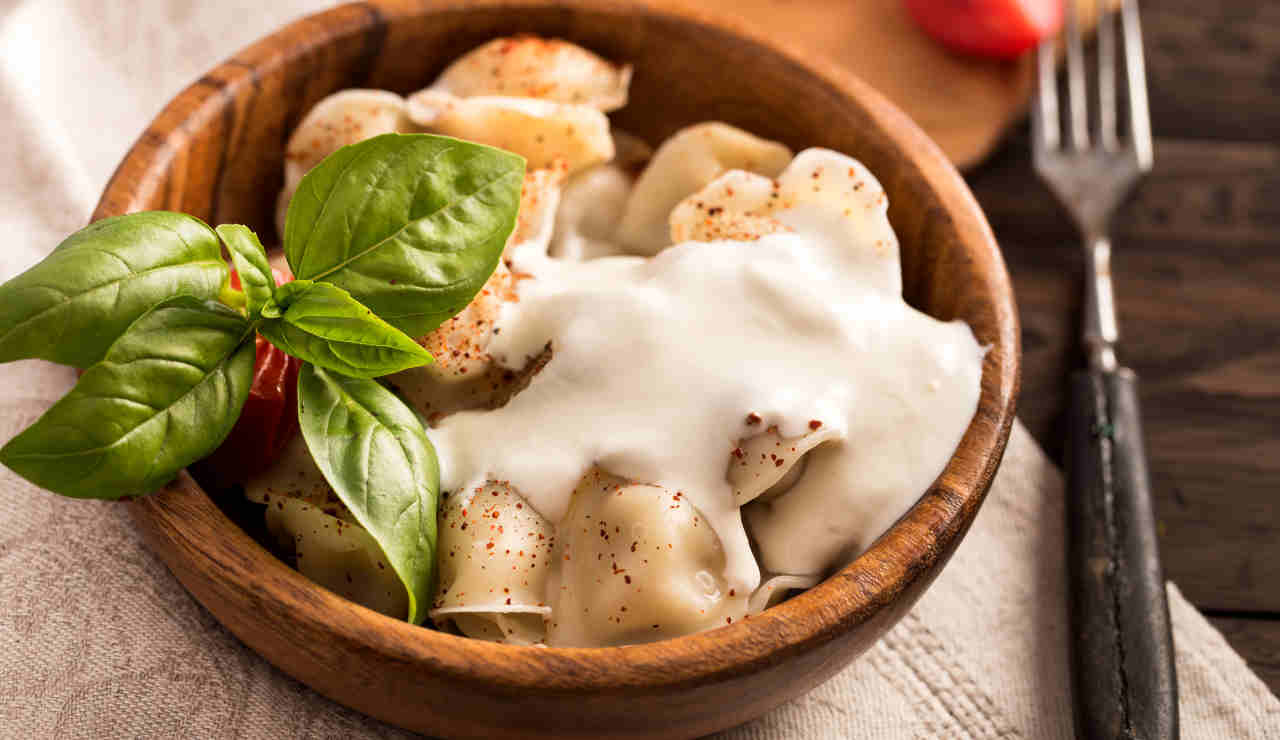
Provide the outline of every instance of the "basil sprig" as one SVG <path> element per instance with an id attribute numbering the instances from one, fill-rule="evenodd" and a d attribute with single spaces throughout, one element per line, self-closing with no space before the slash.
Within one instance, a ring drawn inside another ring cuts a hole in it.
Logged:
<path id="1" fill-rule="evenodd" d="M 43 261 L 0 287 L 0 362 L 36 358 L 87 368 L 75 387 L 32 425 L 0 448 L 0 461 L 38 486 L 71 497 L 113 499 L 148 493 L 218 447 L 234 427 L 253 382 L 256 333 L 306 363 L 300 375 L 299 414 L 304 439 L 328 482 L 384 551 L 409 593 L 410 621 L 422 621 L 434 574 L 439 469 L 420 417 L 373 379 L 432 361 L 431 355 L 410 337 L 427 333 L 468 305 L 492 273 L 516 221 L 524 168 L 522 157 L 444 136 L 388 134 L 340 149 L 303 177 L 285 220 L 284 252 L 298 280 L 276 287 L 265 251 L 254 232 L 238 224 L 210 227 L 195 217 L 173 212 L 142 212 L 99 221 L 70 236 Z M 243 290 L 232 290 L 220 245 L 227 246 Z"/>
<path id="2" fill-rule="evenodd" d="M 300 428 L 318 468 L 354 517 L 376 540 L 409 593 L 409 622 L 421 622 L 431 596 L 435 569 L 439 472 L 437 458 L 416 413 L 380 384 L 371 380 L 348 377 L 305 364 L 299 375 L 298 388 Z"/>

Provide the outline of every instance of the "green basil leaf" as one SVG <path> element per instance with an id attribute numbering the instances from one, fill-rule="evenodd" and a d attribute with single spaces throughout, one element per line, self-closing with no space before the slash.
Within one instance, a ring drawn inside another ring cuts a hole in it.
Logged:
<path id="1" fill-rule="evenodd" d="M 427 333 L 467 305 L 492 273 L 516 221 L 524 170 L 524 158 L 497 149 L 450 138 L 423 134 L 386 134 L 343 148 L 326 158 L 303 178 L 288 208 L 284 240 L 285 254 L 297 278 L 327 281 L 341 287 L 392 325 L 416 337 Z"/>
<path id="2" fill-rule="evenodd" d="M 327 369 L 353 377 L 372 378 L 427 364 L 433 357 L 411 338 L 381 319 L 342 289 L 326 283 L 298 280 L 280 286 L 263 311 L 266 318 L 257 328 L 270 342 L 288 354 Z"/>
<path id="3" fill-rule="evenodd" d="M 241 285 L 247 300 L 247 306 L 250 318 L 255 318 L 260 314 L 263 307 L 270 299 L 275 287 L 275 280 L 264 249 L 255 233 L 247 227 L 239 224 L 224 224 L 216 227 L 215 231 L 227 247 L 239 276 Z"/>
<path id="4" fill-rule="evenodd" d="M 409 622 L 421 623 L 430 601 L 435 573 L 439 471 L 437 457 L 417 414 L 375 380 L 349 378 L 305 363 L 298 380 L 300 425 L 306 444 L 323 475 L 360 524 L 376 540 L 409 593 Z"/>
<path id="5" fill-rule="evenodd" d="M 113 341 L 137 318 L 153 306 L 174 295 L 187 294 L 214 300 L 229 277 L 215 233 L 200 220 L 183 214 L 159 211 L 130 214 L 98 221 L 68 237 L 47 258 L 0 287 L 0 362 L 36 357 L 85 369 L 102 358 Z"/>
<path id="6" fill-rule="evenodd" d="M 230 432 L 248 395 L 254 372 L 255 350 L 250 324 L 239 313 L 216 302 L 181 296 L 159 304 L 135 321 L 111 346 L 103 360 L 88 369 L 71 392 L 52 406 L 42 417 L 0 449 L 0 461 L 26 479 L 53 492 L 72 497 L 114 499 L 151 492 L 171 479 L 182 467 L 211 453 Z"/>

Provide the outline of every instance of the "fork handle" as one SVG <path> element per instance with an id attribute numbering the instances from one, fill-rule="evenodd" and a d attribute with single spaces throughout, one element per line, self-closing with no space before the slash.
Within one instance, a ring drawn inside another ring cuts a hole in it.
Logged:
<path id="1" fill-rule="evenodd" d="M 1127 368 L 1079 371 L 1073 379 L 1068 458 L 1068 510 L 1074 644 L 1074 676 L 1077 736 L 1089 740 L 1132 738 L 1139 740 L 1173 739 L 1178 737 L 1177 691 L 1172 640 L 1164 581 L 1159 559 L 1137 393 L 1137 376 Z"/>

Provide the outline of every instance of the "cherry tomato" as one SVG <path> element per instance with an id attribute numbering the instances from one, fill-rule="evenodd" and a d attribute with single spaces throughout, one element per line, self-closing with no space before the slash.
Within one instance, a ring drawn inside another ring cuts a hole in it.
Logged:
<path id="1" fill-rule="evenodd" d="M 209 467 L 218 472 L 218 477 L 229 481 L 238 482 L 266 469 L 277 459 L 286 445 L 298 431 L 297 406 L 297 378 L 301 362 L 276 348 L 259 335 L 256 339 L 256 355 L 254 375 L 249 395 L 237 422 L 220 447 L 208 457 Z M 287 270 L 272 268 L 277 285 L 293 279 Z M 241 289 L 238 273 L 232 272 L 231 287 Z"/>
<path id="2" fill-rule="evenodd" d="M 1061 27 L 1063 18 L 1063 0 L 905 0 L 906 7 L 919 26 L 931 36 L 950 48 L 966 53 L 1006 59 L 1016 57 L 1032 48 L 1042 40 L 1057 33 Z"/>

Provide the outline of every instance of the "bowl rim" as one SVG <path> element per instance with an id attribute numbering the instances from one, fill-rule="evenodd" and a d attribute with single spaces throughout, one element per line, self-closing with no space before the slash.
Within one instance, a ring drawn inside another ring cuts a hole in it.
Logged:
<path id="1" fill-rule="evenodd" d="M 202 558 L 242 588 L 278 601 L 281 608 L 350 644 L 373 650 L 393 661 L 428 666 L 433 672 L 462 682 L 541 692 L 670 688 L 707 682 L 759 670 L 833 639 L 876 616 L 950 554 L 984 500 L 1009 438 L 1020 379 L 1020 337 L 1012 289 L 995 237 L 967 186 L 941 151 L 910 119 L 865 83 L 830 60 L 807 58 L 791 43 L 770 38 L 738 21 L 665 0 L 621 4 L 578 0 L 448 0 L 426 4 L 402 0 L 374 0 L 335 7 L 294 21 L 247 47 L 176 96 L 151 123 L 123 159 L 104 191 L 92 220 L 143 209 L 153 191 L 147 189 L 148 173 L 167 170 L 186 135 L 180 123 L 196 116 L 212 116 L 228 95 L 221 81 L 243 79 L 311 52 L 335 33 L 311 45 L 295 42 L 317 21 L 353 34 L 397 16 L 498 8 L 509 10 L 572 6 L 620 18 L 640 11 L 737 37 L 796 66 L 850 104 L 862 108 L 904 156 L 904 164 L 940 198 L 962 243 L 987 252 L 997 337 L 984 361 L 979 408 L 943 472 L 924 494 L 856 560 L 813 587 L 760 614 L 715 629 L 651 643 L 601 648 L 569 648 L 502 645 L 420 627 L 365 609 L 313 583 L 258 544 L 224 514 L 186 471 L 164 489 L 129 505 L 136 521 L 152 534 L 181 540 L 192 557 Z M 171 529 L 177 504 L 208 514 L 197 523 L 204 536 L 221 538 L 236 558 Z M 608 675 L 580 670 L 583 664 L 608 657 Z M 976 450 L 977 467 L 957 458 L 965 448 Z M 169 568 L 191 589 L 172 561 Z M 292 587 L 282 591 L 273 587 L 281 582 Z"/>

